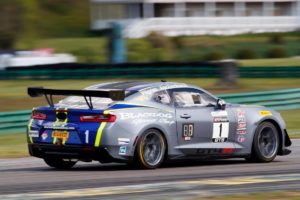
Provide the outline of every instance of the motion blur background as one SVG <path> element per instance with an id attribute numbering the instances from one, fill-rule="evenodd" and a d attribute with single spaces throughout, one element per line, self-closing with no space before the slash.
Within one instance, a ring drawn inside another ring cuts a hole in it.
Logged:
<path id="1" fill-rule="evenodd" d="M 300 138 L 300 132 L 300 0 L 125 0 L 0 0 L 0 158 L 28 157 L 25 134 L 26 124 L 32 107 L 45 104 L 43 99 L 30 99 L 26 92 L 27 86 L 42 86 L 55 88 L 78 89 L 101 82 L 129 79 L 140 79 L 154 81 L 167 80 L 194 84 L 204 88 L 232 103 L 243 103 L 265 105 L 280 111 L 287 123 L 288 131 L 292 138 Z"/>

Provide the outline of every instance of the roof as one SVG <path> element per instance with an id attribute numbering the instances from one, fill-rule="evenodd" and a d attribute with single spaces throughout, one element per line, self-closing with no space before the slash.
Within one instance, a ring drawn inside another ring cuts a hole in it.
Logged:
<path id="1" fill-rule="evenodd" d="M 159 88 L 164 89 L 164 88 L 180 86 L 182 87 L 186 87 L 187 85 L 182 83 L 166 82 L 151 82 L 133 81 L 125 81 L 121 82 L 113 82 L 95 85 L 88 88 L 89 89 L 117 89 L 131 91 L 138 91 L 146 89 Z"/>

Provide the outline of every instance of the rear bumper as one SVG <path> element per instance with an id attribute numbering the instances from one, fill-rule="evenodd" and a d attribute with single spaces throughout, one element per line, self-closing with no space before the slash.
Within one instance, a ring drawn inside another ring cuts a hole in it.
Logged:
<path id="1" fill-rule="evenodd" d="M 28 144 L 29 154 L 32 156 L 40 158 L 53 157 L 67 158 L 72 159 L 76 159 L 84 161 L 90 161 L 94 160 L 99 161 L 103 163 L 114 162 L 124 162 L 124 160 L 119 160 L 112 157 L 106 149 L 107 148 L 95 148 L 91 147 L 75 146 L 61 146 L 49 144 Z"/>

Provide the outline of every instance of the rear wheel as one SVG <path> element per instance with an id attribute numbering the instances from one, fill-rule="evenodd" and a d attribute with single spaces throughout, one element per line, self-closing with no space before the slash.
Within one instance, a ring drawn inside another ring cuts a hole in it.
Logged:
<path id="1" fill-rule="evenodd" d="M 253 141 L 251 156 L 245 160 L 249 161 L 260 162 L 270 162 L 274 160 L 278 152 L 279 148 L 279 137 L 278 132 L 276 128 L 272 123 L 268 122 L 262 122 L 257 128 L 254 136 Z"/>
<path id="2" fill-rule="evenodd" d="M 49 166 L 52 167 L 59 169 L 69 169 L 73 167 L 77 162 L 76 161 L 66 160 L 65 160 L 61 158 L 44 158 L 45 163 Z"/>
<path id="3" fill-rule="evenodd" d="M 138 165 L 139 166 L 143 168 L 150 169 L 154 169 L 160 166 L 163 162 L 165 158 L 166 148 L 166 142 L 164 138 L 160 132 L 158 130 L 154 129 L 149 129 L 144 133 L 138 141 L 136 151 L 136 155 L 135 159 Z"/>

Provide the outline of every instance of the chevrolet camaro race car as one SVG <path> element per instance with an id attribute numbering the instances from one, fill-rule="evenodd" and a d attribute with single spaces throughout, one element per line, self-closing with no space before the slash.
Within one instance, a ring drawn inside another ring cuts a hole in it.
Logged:
<path id="1" fill-rule="evenodd" d="M 34 108 L 28 126 L 27 134 L 29 151 L 31 156 L 42 158 L 49 166 L 57 168 L 72 168 L 78 160 L 87 162 L 95 160 L 102 163 L 117 162 L 134 163 L 143 168 L 157 168 L 166 160 L 189 158 L 189 159 L 208 158 L 244 158 L 249 161 L 262 162 L 270 162 L 278 155 L 286 155 L 291 152 L 287 147 L 291 145 L 284 121 L 278 112 L 261 106 L 251 106 L 226 103 L 203 89 L 189 84 L 166 82 L 114 82 L 95 85 L 82 90 L 68 90 L 46 89 L 42 87 L 28 88 L 28 94 L 32 97 L 45 96 L 49 106 L 45 106 Z M 69 96 L 54 105 L 52 95 Z"/>

